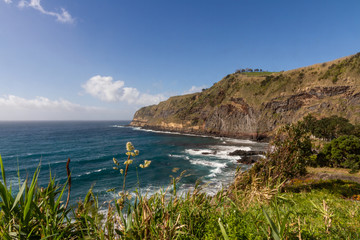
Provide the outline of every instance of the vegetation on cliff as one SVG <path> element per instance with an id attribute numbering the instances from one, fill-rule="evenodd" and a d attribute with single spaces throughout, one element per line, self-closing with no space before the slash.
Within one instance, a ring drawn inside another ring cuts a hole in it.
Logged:
<path id="1" fill-rule="evenodd" d="M 167 100 L 156 105 L 142 108 L 135 114 L 131 125 L 167 130 L 221 135 L 235 137 L 245 137 L 258 138 L 273 133 L 280 125 L 295 123 L 311 112 L 317 118 L 337 115 L 350 120 L 354 124 L 360 123 L 360 53 L 354 55 L 329 62 L 283 72 L 273 73 L 264 72 L 248 73 L 237 72 L 228 75 L 208 89 L 204 89 L 202 92 L 187 95 L 172 97 Z"/>

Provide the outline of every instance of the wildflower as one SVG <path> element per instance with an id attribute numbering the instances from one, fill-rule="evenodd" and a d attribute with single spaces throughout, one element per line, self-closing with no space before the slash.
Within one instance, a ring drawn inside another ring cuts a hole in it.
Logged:
<path id="1" fill-rule="evenodd" d="M 125 165 L 129 165 L 133 163 L 133 160 L 130 159 L 124 162 Z"/>
<path id="2" fill-rule="evenodd" d="M 142 168 L 146 168 L 150 165 L 151 161 L 147 160 L 146 161 L 145 159 L 144 164 L 142 164 L 138 165 Z"/>
<path id="3" fill-rule="evenodd" d="M 114 164 L 118 165 L 119 164 L 117 160 L 115 159 L 117 158 L 113 158 L 113 160 Z"/>
<path id="4" fill-rule="evenodd" d="M 117 167 L 113 167 L 114 170 L 118 170 L 118 168 Z"/>
<path id="5" fill-rule="evenodd" d="M 120 169 L 120 173 L 123 174 L 123 169 Z"/>
<path id="6" fill-rule="evenodd" d="M 124 202 L 122 198 L 118 198 L 120 199 L 117 199 L 117 204 L 121 206 L 122 206 L 123 202 Z"/>
<path id="7" fill-rule="evenodd" d="M 135 156 L 139 155 L 139 150 L 134 150 L 134 152 Z"/>
<path id="8" fill-rule="evenodd" d="M 126 147 L 127 151 L 129 152 L 135 149 L 134 148 L 134 147 L 131 142 L 127 142 Z"/>
<path id="9" fill-rule="evenodd" d="M 145 160 L 144 163 L 145 165 L 144 166 L 145 168 L 149 166 L 151 163 L 151 161 L 147 160 Z"/>

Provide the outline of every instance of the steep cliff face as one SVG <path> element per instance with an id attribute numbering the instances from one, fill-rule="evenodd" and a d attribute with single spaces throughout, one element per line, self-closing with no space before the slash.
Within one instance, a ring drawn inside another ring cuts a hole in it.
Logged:
<path id="1" fill-rule="evenodd" d="M 301 119 L 306 115 L 310 113 L 318 117 L 337 115 L 347 118 L 353 123 L 360 123 L 360 53 L 330 62 L 279 73 L 257 73 L 252 74 L 236 73 L 228 75 L 210 88 L 198 93 L 172 97 L 167 100 L 156 105 L 145 107 L 136 112 L 130 125 L 154 129 L 203 134 L 213 134 L 222 136 L 251 138 L 256 139 L 268 136 L 279 126 L 288 123 L 292 123 Z"/>

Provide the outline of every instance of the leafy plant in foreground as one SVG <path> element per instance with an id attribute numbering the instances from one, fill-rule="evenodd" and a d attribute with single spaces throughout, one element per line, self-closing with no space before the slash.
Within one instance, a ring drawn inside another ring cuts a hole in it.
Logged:
<path id="1" fill-rule="evenodd" d="M 0 205 L 1 210 L 0 221 L 0 235 L 2 239 L 38 239 L 47 236 L 52 236 L 52 239 L 62 239 L 66 236 L 70 236 L 74 233 L 71 224 L 64 224 L 70 221 L 67 216 L 70 210 L 66 209 L 60 202 L 65 190 L 66 184 L 61 188 L 55 183 L 55 179 L 50 176 L 49 185 L 45 188 L 38 188 L 39 166 L 36 170 L 31 181 L 26 180 L 21 184 L 19 184 L 19 190 L 15 198 L 12 195 L 12 188 L 7 186 L 4 166 L 0 155 L 0 163 L 3 182 L 2 184 L 0 180 L 0 196 L 1 200 Z M 19 182 L 20 183 L 20 175 Z"/>

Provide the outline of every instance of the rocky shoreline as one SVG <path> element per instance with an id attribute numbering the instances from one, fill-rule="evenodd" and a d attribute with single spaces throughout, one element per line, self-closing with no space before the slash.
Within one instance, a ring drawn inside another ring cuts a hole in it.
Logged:
<path id="1" fill-rule="evenodd" d="M 265 134 L 244 134 L 228 133 L 212 132 L 208 132 L 200 130 L 197 130 L 189 128 L 169 128 L 157 126 L 151 126 L 144 124 L 139 124 L 139 122 L 135 120 L 131 120 L 133 121 L 128 125 L 131 127 L 137 127 L 145 130 L 149 130 L 163 132 L 168 132 L 182 134 L 186 134 L 199 136 L 218 137 L 222 137 L 238 139 L 249 140 L 257 142 L 268 142 L 271 138 L 269 135 Z"/>
<path id="2" fill-rule="evenodd" d="M 263 143 L 269 142 L 269 138 L 264 138 L 260 140 L 256 140 L 242 137 L 232 137 L 228 135 L 220 134 L 213 134 L 205 133 L 194 131 L 176 131 L 172 129 L 166 129 L 162 128 L 145 126 L 141 127 L 134 124 L 131 124 L 128 126 L 133 127 L 138 127 L 145 130 L 149 130 L 157 132 L 168 133 L 180 134 L 197 136 L 218 137 L 216 138 L 223 137 L 224 137 L 236 139 L 249 140 L 257 142 L 265 142 Z M 231 156 L 239 156 L 239 158 L 237 162 L 242 164 L 249 165 L 253 164 L 261 159 L 266 155 L 266 151 L 257 151 L 253 150 L 247 151 L 239 149 L 229 153 L 228 155 Z M 213 152 L 204 152 L 201 154 L 205 155 L 214 154 Z"/>
<path id="3" fill-rule="evenodd" d="M 265 156 L 266 152 L 264 151 L 252 151 L 236 150 L 233 152 L 229 153 L 229 156 L 237 156 L 242 157 L 236 162 L 248 165 L 252 164 L 260 160 Z"/>

